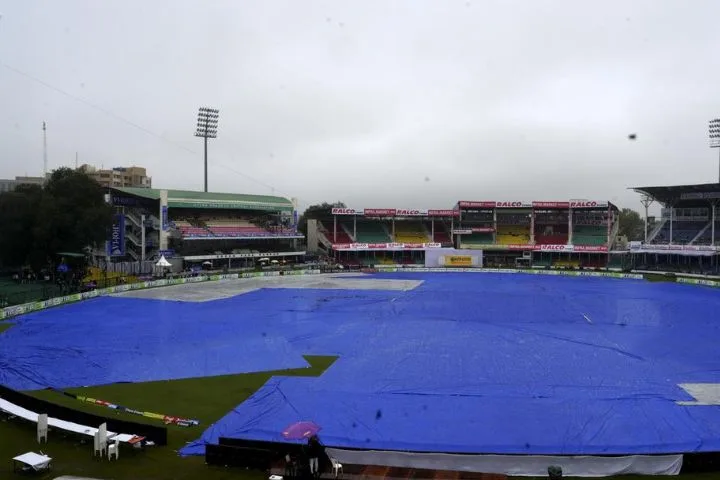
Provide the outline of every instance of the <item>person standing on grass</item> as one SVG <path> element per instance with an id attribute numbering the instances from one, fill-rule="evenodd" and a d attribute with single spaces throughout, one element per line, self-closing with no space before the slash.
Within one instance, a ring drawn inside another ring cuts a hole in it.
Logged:
<path id="1" fill-rule="evenodd" d="M 324 449 L 317 436 L 314 435 L 308 439 L 308 452 L 309 460 L 310 472 L 313 477 L 319 477 L 319 461 L 320 457 L 324 454 Z"/>

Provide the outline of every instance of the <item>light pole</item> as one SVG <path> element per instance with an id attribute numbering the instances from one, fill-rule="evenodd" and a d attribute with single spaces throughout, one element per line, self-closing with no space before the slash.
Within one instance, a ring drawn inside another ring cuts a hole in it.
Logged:
<path id="1" fill-rule="evenodd" d="M 648 213 L 650 205 L 654 202 L 654 198 L 646 194 L 641 197 L 641 203 L 644 207 L 645 220 L 644 223 L 644 243 L 647 244 L 648 238 Z"/>
<path id="2" fill-rule="evenodd" d="M 217 138 L 217 133 L 219 110 L 205 107 L 200 107 L 198 112 L 197 127 L 195 134 L 196 137 L 202 137 L 204 140 L 204 192 L 208 193 L 208 167 L 207 150 L 208 138 Z"/>
<path id="3" fill-rule="evenodd" d="M 709 139 L 711 148 L 720 148 L 720 118 L 716 118 L 709 121 Z M 720 181 L 720 154 L 719 156 L 719 183 Z"/>

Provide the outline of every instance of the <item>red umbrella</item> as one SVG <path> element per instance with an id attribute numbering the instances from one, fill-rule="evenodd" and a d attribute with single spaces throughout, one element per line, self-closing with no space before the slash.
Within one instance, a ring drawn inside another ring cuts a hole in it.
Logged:
<path id="1" fill-rule="evenodd" d="M 282 431 L 282 436 L 287 439 L 294 440 L 307 439 L 317 434 L 321 429 L 321 427 L 310 421 L 302 421 L 290 425 Z"/>

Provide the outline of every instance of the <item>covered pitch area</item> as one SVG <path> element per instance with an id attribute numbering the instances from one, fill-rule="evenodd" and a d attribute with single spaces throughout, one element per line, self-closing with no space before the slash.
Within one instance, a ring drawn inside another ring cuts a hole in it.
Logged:
<path id="1" fill-rule="evenodd" d="M 144 291 L 103 298 L 22 317 L 0 337 L 0 382 L 13 388 L 32 389 L 185 378 L 308 366 L 302 355 L 335 355 L 340 358 L 319 378 L 273 378 L 256 393 L 205 430 L 199 439 L 182 450 L 185 455 L 203 455 L 205 445 L 226 438 L 283 442 L 280 431 L 291 422 L 310 419 L 322 426 L 321 440 L 339 456 L 370 451 L 387 457 L 397 451 L 412 452 L 402 462 L 422 462 L 436 454 L 462 454 L 464 460 L 482 455 L 626 455 L 635 456 L 720 451 L 720 371 L 716 349 L 720 335 L 717 319 L 720 297 L 715 290 L 683 285 L 626 280 L 492 273 L 411 273 L 238 280 Z M 659 456 L 643 467 L 646 474 L 677 467 L 677 456 Z M 454 462 L 458 455 L 442 455 L 441 461 Z"/>

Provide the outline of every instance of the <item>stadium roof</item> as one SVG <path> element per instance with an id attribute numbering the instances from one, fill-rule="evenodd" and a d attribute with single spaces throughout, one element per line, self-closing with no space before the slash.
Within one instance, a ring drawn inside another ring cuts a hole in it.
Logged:
<path id="1" fill-rule="evenodd" d="M 705 207 L 709 206 L 710 202 L 720 200 L 720 183 L 712 183 L 710 184 L 680 185 L 676 186 L 632 187 L 632 189 L 637 192 L 649 196 L 658 202 L 667 205 L 690 207 Z"/>
<path id="2" fill-rule="evenodd" d="M 177 190 L 167 190 L 168 196 L 168 207 L 174 208 L 219 209 L 235 209 L 281 211 L 293 211 L 293 205 L 291 201 L 282 197 L 262 195 L 255 195 L 224 193 L 211 193 Z M 112 188 L 117 193 L 153 200 L 159 200 L 161 190 L 135 187 Z"/>

